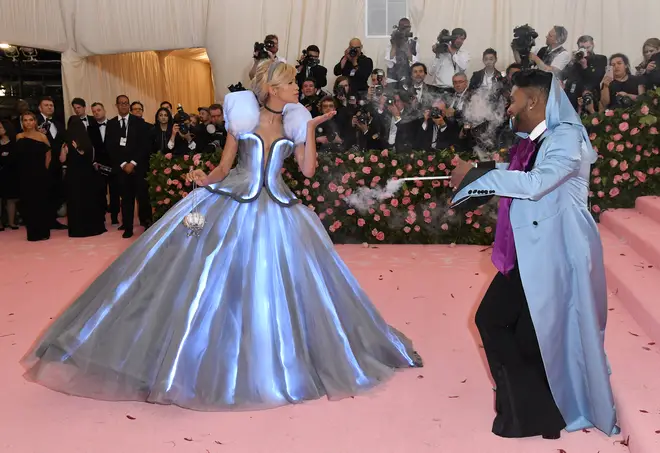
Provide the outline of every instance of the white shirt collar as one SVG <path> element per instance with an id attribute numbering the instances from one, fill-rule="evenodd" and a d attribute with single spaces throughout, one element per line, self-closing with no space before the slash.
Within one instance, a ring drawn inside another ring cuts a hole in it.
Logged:
<path id="1" fill-rule="evenodd" d="M 539 137 L 547 130 L 546 121 L 544 120 L 535 127 L 532 131 L 529 136 L 529 139 L 533 141 L 535 140 Z"/>
<path id="2" fill-rule="evenodd" d="M 118 115 L 118 120 L 121 121 L 123 119 L 127 121 L 128 121 L 130 114 L 130 113 L 125 116 L 122 116 Z"/>

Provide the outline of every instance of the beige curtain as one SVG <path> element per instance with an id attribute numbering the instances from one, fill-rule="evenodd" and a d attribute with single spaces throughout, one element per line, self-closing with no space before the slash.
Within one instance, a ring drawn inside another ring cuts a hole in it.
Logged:
<path id="1" fill-rule="evenodd" d="M 78 59 L 88 56 L 144 51 L 164 51 L 172 49 L 206 48 L 211 61 L 216 89 L 216 98 L 221 99 L 228 85 L 240 81 L 246 85 L 253 44 L 271 32 L 280 37 L 280 55 L 294 63 L 303 48 L 312 43 L 320 46 L 322 62 L 331 72 L 352 37 L 363 38 L 365 53 L 373 58 L 377 67 L 385 67 L 383 57 L 388 38 L 365 38 L 365 11 L 368 0 L 4 0 L 0 0 L 0 41 L 70 52 L 62 64 L 68 80 L 84 86 L 86 82 L 81 78 L 86 66 Z M 432 58 L 431 46 L 441 28 L 463 27 L 469 32 L 465 47 L 472 56 L 468 73 L 481 67 L 481 53 L 490 46 L 499 52 L 499 65 L 502 69 L 512 61 L 510 46 L 514 26 L 530 23 L 541 35 L 537 43 L 542 46 L 546 32 L 555 24 L 564 25 L 569 31 L 568 47 L 574 50 L 576 38 L 584 33 L 595 37 L 597 51 L 607 55 L 617 52 L 627 53 L 634 65 L 641 61 L 641 45 L 646 38 L 659 36 L 660 0 L 407 0 L 408 13 L 420 42 L 420 58 L 428 63 Z M 136 97 L 153 96 L 153 87 L 135 80 L 125 90 L 145 85 L 145 91 L 134 91 Z M 185 88 L 182 84 L 178 96 L 184 96 L 185 89 L 195 90 L 192 84 Z M 117 77 L 116 68 L 108 76 Z M 68 84 L 67 92 L 77 85 Z M 136 72 L 156 69 L 149 67 Z"/>
<path id="2" fill-rule="evenodd" d="M 166 100 L 172 103 L 175 108 L 179 102 L 187 113 L 195 113 L 198 106 L 207 106 L 213 102 L 214 94 L 210 65 L 206 62 L 194 58 L 203 52 L 193 48 L 190 52 L 192 58 L 186 58 L 186 51 L 177 51 L 174 56 L 168 52 L 137 52 L 114 55 L 99 55 L 83 58 L 66 51 L 62 59 L 65 99 L 69 100 L 75 97 L 81 97 L 87 101 L 89 106 L 93 102 L 101 102 L 106 108 L 109 117 L 116 115 L 115 100 L 117 95 L 126 94 L 131 101 L 141 101 L 145 106 L 144 117 L 148 122 L 154 122 L 155 114 L 161 102 Z M 66 109 L 70 109 L 67 102 Z"/>

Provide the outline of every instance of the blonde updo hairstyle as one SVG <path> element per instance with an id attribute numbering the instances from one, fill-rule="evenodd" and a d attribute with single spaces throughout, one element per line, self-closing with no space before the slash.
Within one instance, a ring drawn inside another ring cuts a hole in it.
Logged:
<path id="1" fill-rule="evenodd" d="M 268 99 L 270 88 L 276 88 L 279 86 L 288 84 L 291 80 L 295 78 L 296 70 L 293 66 L 276 61 L 268 60 L 263 60 L 258 66 L 251 88 L 257 97 L 260 104 L 265 105 Z M 271 68 L 274 66 L 271 74 Z"/>

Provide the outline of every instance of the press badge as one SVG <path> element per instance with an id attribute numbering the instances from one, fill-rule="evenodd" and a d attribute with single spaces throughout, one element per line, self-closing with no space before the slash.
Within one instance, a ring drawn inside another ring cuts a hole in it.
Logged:
<path id="1" fill-rule="evenodd" d="M 358 70 L 354 69 L 350 72 L 350 77 L 354 77 L 357 71 Z"/>
<path id="2" fill-rule="evenodd" d="M 120 138 L 120 146 L 121 146 L 125 147 L 127 144 L 127 139 L 125 137 L 121 137 L 123 138 Z"/>

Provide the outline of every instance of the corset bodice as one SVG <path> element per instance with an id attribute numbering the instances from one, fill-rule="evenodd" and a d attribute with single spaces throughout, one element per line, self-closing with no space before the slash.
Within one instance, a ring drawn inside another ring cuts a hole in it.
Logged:
<path id="1" fill-rule="evenodd" d="M 237 140 L 238 146 L 238 163 L 222 181 L 206 187 L 206 189 L 218 194 L 228 196 L 239 202 L 247 203 L 256 200 L 264 188 L 272 199 L 283 206 L 291 206 L 300 203 L 283 180 L 281 171 L 284 160 L 293 153 L 294 145 L 290 139 L 280 138 L 273 142 L 267 154 L 265 152 L 263 139 L 256 133 L 246 133 L 240 135 Z"/>

